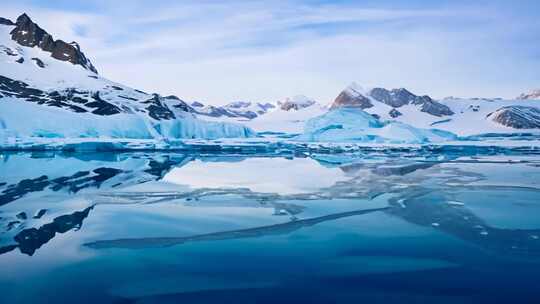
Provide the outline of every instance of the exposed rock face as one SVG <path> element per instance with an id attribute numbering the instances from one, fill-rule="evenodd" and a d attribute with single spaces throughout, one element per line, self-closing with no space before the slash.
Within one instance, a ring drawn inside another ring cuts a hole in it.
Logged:
<path id="1" fill-rule="evenodd" d="M 540 89 L 536 89 L 528 93 L 524 93 L 518 96 L 517 99 L 524 100 L 540 100 Z"/>
<path id="2" fill-rule="evenodd" d="M 420 106 L 420 111 L 439 117 L 454 114 L 449 107 L 433 100 L 428 96 L 418 96 L 403 88 L 389 90 L 382 88 L 375 88 L 365 93 L 361 87 L 353 83 L 338 95 L 330 109 L 334 109 L 342 107 L 354 107 L 363 109 L 367 109 L 373 107 L 373 104 L 370 98 L 374 100 L 385 104 L 394 108 L 397 108 L 410 104 Z M 396 110 L 394 111 L 391 110 L 390 116 L 394 118 L 402 114 Z"/>
<path id="3" fill-rule="evenodd" d="M 353 83 L 338 95 L 338 96 L 334 101 L 330 108 L 330 110 L 343 107 L 352 107 L 356 108 L 365 109 L 373 107 L 373 105 L 369 98 L 368 98 L 362 94 L 362 89 L 357 85 Z"/>
<path id="4" fill-rule="evenodd" d="M 402 88 L 389 90 L 382 88 L 375 88 L 370 91 L 370 96 L 377 100 L 395 108 L 411 103 L 413 103 L 418 96 L 413 94 L 407 90 Z"/>
<path id="5" fill-rule="evenodd" d="M 32 21 L 26 14 L 23 14 L 17 18 L 15 25 L 16 27 L 10 32 L 12 40 L 13 40 L 23 46 L 32 47 L 36 46 L 45 51 L 50 53 L 53 58 L 63 61 L 68 61 L 76 65 L 80 65 L 89 70 L 97 74 L 97 70 L 85 56 L 76 42 L 68 43 L 61 40 L 54 40 L 52 36 Z"/>
<path id="6" fill-rule="evenodd" d="M 498 110 L 487 115 L 493 121 L 503 125 L 509 127 L 520 129 L 535 129 L 540 128 L 540 109 L 534 107 L 520 106 L 508 106 L 498 109 Z"/>
<path id="7" fill-rule="evenodd" d="M 431 98 L 422 103 L 421 110 L 423 112 L 425 112 L 438 117 L 447 116 L 453 115 L 454 113 L 449 107 L 445 105 L 432 100 L 431 99 Z"/>
<path id="8" fill-rule="evenodd" d="M 11 20 L 1 17 L 0 18 L 0 25 L 11 25 L 9 26 L 15 25 Z"/>
<path id="9" fill-rule="evenodd" d="M 37 66 L 41 68 L 45 68 L 45 63 L 44 65 L 43 61 L 38 58 L 32 58 L 32 59 L 36 64 Z M 24 59 L 22 57 L 20 58 L 23 59 L 24 62 Z"/>
<path id="10" fill-rule="evenodd" d="M 395 118 L 396 118 L 402 115 L 402 113 L 397 110 L 395 108 L 393 109 L 389 112 L 390 117 Z"/>
<path id="11" fill-rule="evenodd" d="M 167 120 L 176 118 L 173 112 L 162 102 L 161 98 L 158 94 L 154 94 L 152 98 L 142 102 L 144 104 L 149 104 L 146 108 L 149 114 L 149 116 L 157 120 Z"/>
<path id="12" fill-rule="evenodd" d="M 313 105 L 317 102 L 305 96 L 301 95 L 298 95 L 291 98 L 287 98 L 283 101 L 278 101 L 278 105 L 281 109 L 286 111 L 293 110 L 299 110 Z"/>
<path id="13" fill-rule="evenodd" d="M 194 113 L 205 116 L 214 117 L 223 117 L 238 118 L 253 119 L 257 117 L 266 113 L 270 109 L 276 107 L 270 103 L 255 103 L 243 101 L 238 101 L 227 104 L 223 106 L 219 106 L 205 105 L 199 102 L 193 102 L 191 105 L 193 108 Z"/>
<path id="14" fill-rule="evenodd" d="M 380 102 L 384 103 L 395 108 L 410 104 L 421 106 L 421 111 L 439 117 L 454 114 L 449 107 L 433 100 L 428 95 L 420 96 L 416 95 L 403 88 L 389 90 L 382 88 L 374 88 L 369 92 L 369 96 Z"/>
<path id="15" fill-rule="evenodd" d="M 91 93 L 87 91 L 80 91 L 76 89 L 69 89 L 62 91 L 54 91 L 48 92 L 33 88 L 26 83 L 8 78 L 0 75 L 0 88 L 3 96 L 12 97 L 16 97 L 30 102 L 34 102 L 38 104 L 51 106 L 60 108 L 64 108 L 79 113 L 90 112 L 95 114 L 104 116 L 113 115 L 122 112 L 118 107 L 104 100 L 100 97 L 99 92 Z"/>

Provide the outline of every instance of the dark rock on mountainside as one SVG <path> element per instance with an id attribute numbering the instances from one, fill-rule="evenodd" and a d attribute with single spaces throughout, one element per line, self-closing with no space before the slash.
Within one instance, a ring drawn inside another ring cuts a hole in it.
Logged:
<path id="1" fill-rule="evenodd" d="M 527 93 L 520 94 L 517 98 L 517 99 L 524 100 L 540 100 L 540 89 L 535 89 L 537 90 L 533 90 Z"/>
<path id="2" fill-rule="evenodd" d="M 492 121 L 496 122 L 505 126 L 520 129 L 536 129 L 540 128 L 540 109 L 534 107 L 520 106 L 508 106 L 498 109 L 498 110 L 487 115 L 487 117 L 492 119 Z"/>
<path id="3" fill-rule="evenodd" d="M 289 100 L 287 100 L 283 102 L 279 102 L 278 104 L 280 108 L 281 109 L 285 111 L 295 110 L 297 111 L 304 108 L 308 107 L 316 103 L 315 102 L 314 100 L 308 100 L 301 102 L 297 102 L 294 100 L 287 99 Z"/>
<path id="4" fill-rule="evenodd" d="M 389 90 L 382 88 L 375 88 L 370 91 L 370 96 L 377 100 L 395 108 L 408 104 L 413 102 L 417 96 L 413 94 L 407 90 L 402 88 L 400 89 L 395 89 Z"/>
<path id="5" fill-rule="evenodd" d="M 80 49 L 79 45 L 75 42 L 67 43 L 61 40 L 56 40 L 48 33 L 31 20 L 26 14 L 23 14 L 17 18 L 14 29 L 10 32 L 12 40 L 13 40 L 23 46 L 32 47 L 38 47 L 43 50 L 50 53 L 53 58 L 63 61 L 68 61 L 76 65 L 80 65 L 85 68 L 95 73 L 98 73 L 96 69 Z"/>
<path id="6" fill-rule="evenodd" d="M 43 61 L 38 58 L 31 58 L 36 64 L 37 66 L 41 68 L 45 68 L 45 63 L 44 65 Z M 22 57 L 21 58 L 22 60 Z"/>
<path id="7" fill-rule="evenodd" d="M 454 114 L 454 113 L 449 107 L 445 105 L 435 101 L 428 97 L 429 99 L 430 100 L 425 100 L 421 105 L 421 111 L 438 117 L 445 116 L 449 116 Z"/>
<path id="8" fill-rule="evenodd" d="M 42 105 L 55 106 L 53 107 L 64 108 L 78 113 L 89 112 L 95 114 L 104 116 L 117 114 L 123 112 L 120 108 L 102 99 L 98 91 L 92 94 L 86 91 L 80 91 L 76 89 L 68 89 L 60 91 L 55 91 L 47 92 L 31 87 L 25 82 L 14 80 L 0 75 L 0 90 L 2 90 L 2 96 L 11 97 L 15 97 L 24 100 Z"/>
<path id="9" fill-rule="evenodd" d="M 366 97 L 360 94 L 355 94 L 347 90 L 342 91 L 334 101 L 330 108 L 330 109 L 334 109 L 342 107 L 353 107 L 358 108 L 365 109 L 373 107 L 373 105 L 370 100 Z"/>
<path id="10" fill-rule="evenodd" d="M 178 99 L 174 105 L 172 106 L 176 109 L 178 109 L 185 112 L 190 113 L 194 113 L 195 111 L 194 109 L 185 102 L 182 100 Z"/>
<path id="11" fill-rule="evenodd" d="M 151 98 L 141 103 L 149 105 L 145 108 L 148 112 L 149 116 L 157 120 L 167 120 L 176 118 L 173 112 L 162 102 L 161 97 L 157 94 L 153 94 L 152 98 Z"/>
<path id="12" fill-rule="evenodd" d="M 269 109 L 275 108 L 275 105 L 268 103 L 255 103 L 244 101 L 240 101 L 232 102 L 223 106 L 205 105 L 199 102 L 195 101 L 191 105 L 193 112 L 199 115 L 207 116 L 212 117 L 223 117 L 238 118 L 253 119 L 268 112 Z"/>
<path id="13" fill-rule="evenodd" d="M 191 106 L 194 107 L 204 107 L 204 104 L 201 103 L 197 101 L 195 101 L 191 103 Z"/>
<path id="14" fill-rule="evenodd" d="M 93 108 L 92 113 L 95 114 L 99 115 L 106 116 L 117 114 L 123 112 L 118 107 L 104 100 L 100 97 L 99 92 L 95 92 L 92 96 L 93 101 L 84 104 L 88 107 Z"/>
<path id="15" fill-rule="evenodd" d="M 404 88 L 388 90 L 383 88 L 374 88 L 368 93 L 371 97 L 378 101 L 386 104 L 395 108 L 410 104 L 421 106 L 421 111 L 439 117 L 454 114 L 449 107 L 433 100 L 428 95 L 420 96 L 416 95 Z"/>
<path id="16" fill-rule="evenodd" d="M 11 21 L 11 20 L 1 17 L 0 18 L 0 25 L 9 25 L 11 26 L 16 24 Z"/>
<path id="17" fill-rule="evenodd" d="M 390 110 L 389 113 L 390 117 L 395 118 L 399 117 L 399 116 L 403 115 L 403 114 L 394 108 L 395 109 Z"/>

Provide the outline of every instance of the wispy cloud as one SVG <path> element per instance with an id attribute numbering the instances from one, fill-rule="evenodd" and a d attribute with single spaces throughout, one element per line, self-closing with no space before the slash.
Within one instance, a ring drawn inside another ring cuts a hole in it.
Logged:
<path id="1" fill-rule="evenodd" d="M 460 1 L 448 2 L 429 1 L 430 5 L 417 5 L 390 10 L 389 5 L 396 1 L 378 1 L 367 6 L 354 2 L 315 4 L 311 1 L 267 2 L 230 1 L 226 2 L 204 1 L 139 1 L 93 1 L 91 8 L 71 4 L 63 6 L 38 6 L 34 3 L 1 4 L 3 14 L 13 17 L 23 11 L 28 11 L 34 20 L 60 38 L 79 41 L 104 75 L 112 79 L 151 91 L 176 94 L 185 98 L 220 103 L 236 99 L 271 100 L 298 93 L 310 95 L 324 102 L 333 98 L 342 87 L 354 80 L 369 85 L 406 86 L 416 91 L 441 97 L 447 95 L 499 95 L 512 96 L 537 84 L 536 72 L 540 68 L 539 50 L 536 44 L 529 41 L 540 36 L 537 18 L 521 11 L 531 8 L 500 6 L 497 1 L 472 5 Z"/>

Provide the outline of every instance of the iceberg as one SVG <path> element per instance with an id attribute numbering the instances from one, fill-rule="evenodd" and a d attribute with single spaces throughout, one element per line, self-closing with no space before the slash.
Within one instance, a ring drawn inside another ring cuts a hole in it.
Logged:
<path id="1" fill-rule="evenodd" d="M 448 141 L 457 139 L 456 135 L 450 132 L 437 129 L 420 129 L 404 123 L 392 121 L 382 121 L 368 113 L 358 108 L 344 107 L 331 110 L 323 115 L 310 119 L 305 126 L 303 134 L 297 137 L 297 140 L 305 141 L 328 142 L 363 142 L 407 144 L 419 144 Z"/>

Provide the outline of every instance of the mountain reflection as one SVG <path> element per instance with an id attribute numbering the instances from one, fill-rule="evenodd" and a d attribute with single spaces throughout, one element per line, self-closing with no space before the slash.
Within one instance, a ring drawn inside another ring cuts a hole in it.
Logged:
<path id="1" fill-rule="evenodd" d="M 171 153 L 109 153 L 84 155 L 48 153 L 26 154 L 4 154 L 0 169 L 2 176 L 0 183 L 0 255 L 18 249 L 22 253 L 30 256 L 57 235 L 81 229 L 84 220 L 91 215 L 92 210 L 106 204 L 137 206 L 170 203 L 196 208 L 202 214 L 213 208 L 233 207 L 273 209 L 271 216 L 287 216 L 285 220 L 277 224 L 262 223 L 253 227 L 179 236 L 139 237 L 130 234 L 128 238 L 95 240 L 85 244 L 92 249 L 165 247 L 193 241 L 209 241 L 290 233 L 296 230 L 328 221 L 380 212 L 418 226 L 439 231 L 498 254 L 538 256 L 540 252 L 539 230 L 494 227 L 462 203 L 456 200 L 456 194 L 471 191 L 490 192 L 529 191 L 536 197 L 540 196 L 539 190 L 535 187 L 497 186 L 489 184 L 489 177 L 476 170 L 468 170 L 466 164 L 483 164 L 482 160 L 468 159 L 462 160 L 457 156 L 447 157 L 443 160 L 428 158 L 391 158 L 362 156 L 345 157 L 338 161 L 329 162 L 327 157 L 315 155 L 305 159 L 306 164 L 271 171 L 287 175 L 292 170 L 298 170 L 305 174 L 313 173 L 312 165 L 322 169 L 320 178 L 334 180 L 328 185 L 313 185 L 313 179 L 307 179 L 292 186 L 278 176 L 272 177 L 278 184 L 291 189 L 304 190 L 290 193 L 253 191 L 249 186 L 201 187 L 190 185 L 191 180 L 208 176 L 218 177 L 218 172 L 227 181 L 235 171 L 241 171 L 250 181 L 252 167 L 246 167 L 248 159 L 267 164 L 270 168 L 280 158 L 275 155 L 211 155 Z M 188 177 L 177 182 L 189 187 L 173 187 L 166 191 L 146 189 L 145 183 L 160 181 L 174 168 L 180 170 L 189 164 L 195 164 Z M 331 208 L 333 201 L 342 199 L 364 201 L 373 200 L 387 194 L 386 206 L 378 208 L 360 208 L 336 212 Z M 67 204 L 61 204 L 62 208 L 49 208 L 57 202 L 41 199 L 52 195 L 60 201 L 81 196 L 88 200 L 88 206 L 76 211 Z M 329 209 L 318 216 L 308 215 L 315 202 L 327 202 Z M 224 171 L 212 172 L 204 168 L 207 163 L 219 164 L 211 169 Z M 536 163 L 521 162 L 520 165 L 535 169 Z M 490 160 L 486 163 L 503 163 L 510 167 L 512 162 Z M 138 186 L 137 190 L 130 190 L 130 186 Z"/>

